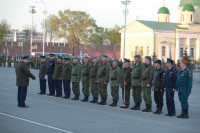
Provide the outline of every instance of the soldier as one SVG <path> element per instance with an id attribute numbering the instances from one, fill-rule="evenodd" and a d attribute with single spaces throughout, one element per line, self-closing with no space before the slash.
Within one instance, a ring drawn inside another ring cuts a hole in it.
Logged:
<path id="1" fill-rule="evenodd" d="M 141 94 L 142 90 L 141 84 L 141 80 L 143 65 L 141 61 L 141 57 L 142 56 L 138 55 L 133 56 L 135 57 L 135 64 L 133 66 L 131 78 L 131 82 L 133 90 L 132 89 L 132 94 L 135 104 L 135 106 L 130 109 L 132 110 L 140 110 L 140 107 L 142 100 Z"/>
<path id="2" fill-rule="evenodd" d="M 162 61 L 161 66 L 165 71 L 167 69 L 166 66 L 165 60 L 163 58 Z"/>
<path id="3" fill-rule="evenodd" d="M 89 75 L 90 81 L 91 93 L 93 97 L 93 100 L 89 102 L 92 103 L 97 103 L 99 94 L 98 89 L 97 77 L 97 73 L 99 65 L 98 62 L 97 57 L 94 57 L 93 59 L 93 63 L 91 65 Z"/>
<path id="4" fill-rule="evenodd" d="M 123 68 L 123 64 L 122 59 L 119 59 L 118 63 L 118 67 L 120 68 L 121 71 Z"/>
<path id="5" fill-rule="evenodd" d="M 52 77 L 55 67 L 55 63 L 54 59 L 55 55 L 51 53 L 48 55 L 50 56 L 50 60 L 48 64 L 46 74 L 48 77 L 48 82 L 49 90 L 49 94 L 47 95 L 52 96 L 56 95 L 55 94 L 55 87 L 54 89 L 55 85 L 54 81 Z"/>
<path id="6" fill-rule="evenodd" d="M 156 105 L 157 109 L 154 113 L 155 114 L 162 114 L 163 103 L 164 89 L 164 82 L 165 72 L 163 68 L 161 66 L 161 60 L 156 60 L 155 62 L 154 60 L 155 67 L 153 79 L 152 84 L 152 91 L 154 91 L 154 99 L 157 106 Z"/>
<path id="7" fill-rule="evenodd" d="M 64 58 L 64 65 L 62 73 L 62 78 L 63 82 L 64 92 L 65 96 L 62 98 L 66 99 L 69 99 L 70 98 L 71 90 L 70 86 L 71 74 L 72 69 L 70 63 L 70 58 Z"/>
<path id="8" fill-rule="evenodd" d="M 0 67 L 2 67 L 2 57 L 0 55 Z"/>
<path id="9" fill-rule="evenodd" d="M 188 111 L 189 108 L 188 99 L 192 89 L 193 75 L 192 69 L 191 71 L 187 66 L 189 63 L 185 60 L 181 60 L 180 67 L 180 71 L 178 72 L 176 86 L 176 90 L 178 91 L 179 101 L 181 102 L 182 112 L 179 116 L 176 117 L 180 118 L 189 118 Z"/>
<path id="10" fill-rule="evenodd" d="M 112 104 L 108 105 L 112 107 L 117 107 L 117 103 L 119 99 L 119 89 L 121 78 L 121 71 L 119 67 L 118 66 L 118 60 L 116 59 L 115 58 L 112 62 L 112 67 L 110 71 L 109 77 L 110 79 L 111 93 L 113 100 Z"/>
<path id="11" fill-rule="evenodd" d="M 168 58 L 167 61 L 166 65 L 168 69 L 166 70 L 165 75 L 164 89 L 166 92 L 166 98 L 167 106 L 168 114 L 165 115 L 167 116 L 175 116 L 176 112 L 175 111 L 174 94 L 176 82 L 177 71 L 176 70 L 172 65 L 173 65 L 174 61 Z"/>
<path id="12" fill-rule="evenodd" d="M 181 64 L 180 60 L 177 60 L 177 73 L 180 69 L 180 62 Z"/>
<path id="13" fill-rule="evenodd" d="M 101 98 L 101 101 L 97 103 L 100 105 L 106 105 L 107 95 L 107 87 L 109 80 L 109 76 L 110 66 L 107 60 L 108 60 L 108 56 L 106 55 L 102 55 L 101 62 L 102 60 L 102 64 L 99 67 L 97 74 L 99 93 Z"/>
<path id="14" fill-rule="evenodd" d="M 79 100 L 80 90 L 79 85 L 81 77 L 81 67 L 78 61 L 78 57 L 74 57 L 73 59 L 72 70 L 71 75 L 72 89 L 75 96 L 70 100 Z"/>
<path id="15" fill-rule="evenodd" d="M 82 70 L 81 74 L 82 78 L 82 91 L 84 95 L 84 99 L 80 100 L 83 102 L 88 102 L 88 98 L 90 94 L 89 89 L 89 74 L 90 66 L 88 61 L 89 57 L 87 56 L 84 57 L 84 62 L 82 66 Z"/>
<path id="16" fill-rule="evenodd" d="M 153 78 L 154 68 L 151 63 L 151 58 L 150 56 L 146 56 L 145 59 L 145 63 L 143 69 L 142 68 L 141 85 L 143 94 L 143 98 L 144 100 L 146 105 L 146 109 L 142 110 L 144 112 L 152 112 L 152 104 L 151 91 L 151 87 Z"/>
<path id="17" fill-rule="evenodd" d="M 13 60 L 14 64 L 14 67 L 16 67 L 16 55 Z"/>
<path id="18" fill-rule="evenodd" d="M 125 108 L 123 109 L 129 108 L 130 98 L 131 81 L 131 76 L 132 68 L 130 66 L 130 60 L 128 59 L 124 59 L 125 65 L 124 63 L 124 68 L 122 69 L 121 84 L 122 89 L 122 93 L 123 105 L 119 108 Z"/>
<path id="19" fill-rule="evenodd" d="M 55 68 L 53 74 L 53 78 L 55 85 L 56 94 L 55 97 L 62 97 L 62 72 L 63 68 L 62 57 L 60 56 L 58 56 L 57 61 L 55 64 Z"/>
<path id="20" fill-rule="evenodd" d="M 27 89 L 29 85 L 29 77 L 33 79 L 34 80 L 36 79 L 34 75 L 32 74 L 31 73 L 28 68 L 26 64 L 28 61 L 28 56 L 24 56 L 23 59 L 24 60 L 20 62 L 16 67 L 16 84 L 18 87 L 18 98 L 17 96 L 18 103 L 18 107 L 24 108 L 28 108 L 28 106 L 26 106 L 25 102 L 27 93 Z"/>
<path id="21" fill-rule="evenodd" d="M 4 56 L 2 57 L 3 61 L 2 59 L 3 65 L 4 68 L 6 65 L 6 57 Z"/>
<path id="22" fill-rule="evenodd" d="M 46 93 L 46 78 L 45 78 L 47 67 L 46 57 L 45 56 L 41 56 L 41 61 L 39 71 L 40 86 L 40 92 L 37 94 L 45 95 Z"/>

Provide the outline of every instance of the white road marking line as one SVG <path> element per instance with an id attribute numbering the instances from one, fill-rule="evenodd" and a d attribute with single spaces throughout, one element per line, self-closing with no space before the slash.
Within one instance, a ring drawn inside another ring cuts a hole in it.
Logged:
<path id="1" fill-rule="evenodd" d="M 28 122 L 34 124 L 46 127 L 56 130 L 67 133 L 73 133 L 73 132 L 61 129 L 51 126 L 44 124 L 36 122 L 29 120 L 18 117 L 11 115 L 3 113 L 0 112 L 0 115 L 2 115 L 6 116 L 20 120 Z"/>

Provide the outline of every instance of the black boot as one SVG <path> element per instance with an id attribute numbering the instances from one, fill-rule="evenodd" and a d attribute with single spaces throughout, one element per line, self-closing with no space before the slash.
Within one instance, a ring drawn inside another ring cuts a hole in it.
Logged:
<path id="1" fill-rule="evenodd" d="M 114 102 L 114 99 L 113 102 L 109 105 L 107 106 L 113 106 Z"/>
<path id="2" fill-rule="evenodd" d="M 101 102 L 97 103 L 100 105 L 106 105 L 106 99 L 102 99 Z"/>
<path id="3" fill-rule="evenodd" d="M 140 103 L 136 102 L 135 106 L 129 109 L 134 110 L 140 110 Z"/>
<path id="4" fill-rule="evenodd" d="M 79 96 L 76 95 L 75 97 L 70 100 L 79 100 Z"/>
<path id="5" fill-rule="evenodd" d="M 131 110 L 135 110 L 137 105 L 135 102 L 135 107 L 134 105 L 131 109 L 130 107 Z"/>
<path id="6" fill-rule="evenodd" d="M 152 112 L 151 105 L 146 104 L 146 109 L 142 110 L 142 112 Z"/>
<path id="7" fill-rule="evenodd" d="M 84 99 L 80 100 L 83 102 L 88 102 L 88 97 L 90 96 L 85 96 Z"/>
<path id="8" fill-rule="evenodd" d="M 154 112 L 153 113 L 153 114 L 157 114 L 159 110 L 159 108 L 156 108 L 158 109 Z"/>
<path id="9" fill-rule="evenodd" d="M 188 111 L 187 109 L 183 109 L 183 111 L 182 115 L 178 116 L 178 118 L 184 118 L 182 119 L 186 118 L 189 118 Z"/>
<path id="10" fill-rule="evenodd" d="M 93 100 L 89 102 L 92 103 L 97 103 L 98 99 L 98 97 L 93 97 Z"/>
<path id="11" fill-rule="evenodd" d="M 156 108 L 158 109 L 154 112 L 152 113 L 157 114 L 162 114 L 162 108 Z"/>
<path id="12" fill-rule="evenodd" d="M 113 107 L 117 107 L 117 104 L 118 100 L 114 100 L 112 106 Z"/>
<path id="13" fill-rule="evenodd" d="M 181 114 L 176 117 L 178 118 L 182 118 L 182 117 L 184 113 L 183 108 Z"/>

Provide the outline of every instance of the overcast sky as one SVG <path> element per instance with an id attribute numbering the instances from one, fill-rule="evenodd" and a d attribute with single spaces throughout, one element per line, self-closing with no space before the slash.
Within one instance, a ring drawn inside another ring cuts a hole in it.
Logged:
<path id="1" fill-rule="evenodd" d="M 115 24 L 120 25 L 124 25 L 124 17 L 123 15 L 124 5 L 121 4 L 121 0 L 43 0 L 46 4 L 48 14 L 57 14 L 59 10 L 65 10 L 65 9 L 85 11 L 91 15 L 96 21 L 99 26 L 107 27 L 111 27 L 115 25 Z M 44 18 L 42 11 L 44 11 L 44 5 L 38 0 L 0 0 L 0 19 L 6 19 L 11 26 L 11 28 L 22 30 L 25 25 L 31 25 L 32 19 L 31 15 L 29 12 L 30 6 L 35 5 L 37 14 L 34 14 L 34 23 L 36 26 L 38 31 L 42 31 L 41 28 L 41 23 Z M 127 23 L 129 23 L 136 19 L 143 20 L 148 20 L 157 21 L 157 12 L 159 8 L 163 6 L 163 0 L 132 0 L 130 5 L 128 5 L 129 13 L 127 17 Z M 171 22 L 178 22 L 178 6 L 181 0 L 165 0 L 165 6 L 169 8 L 171 14 L 170 19 Z"/>

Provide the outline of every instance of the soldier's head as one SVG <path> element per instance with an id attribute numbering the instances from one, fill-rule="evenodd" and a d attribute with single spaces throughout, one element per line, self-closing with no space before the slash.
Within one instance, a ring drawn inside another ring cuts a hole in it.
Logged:
<path id="1" fill-rule="evenodd" d="M 135 55 L 134 58 L 135 63 L 139 63 L 141 59 L 141 56 L 139 55 Z"/>
<path id="2" fill-rule="evenodd" d="M 62 61 L 62 57 L 60 56 L 58 56 L 57 61 L 57 62 L 61 62 Z"/>
<path id="3" fill-rule="evenodd" d="M 112 62 L 112 66 L 115 67 L 118 65 L 118 60 L 116 59 L 115 58 Z"/>
<path id="4" fill-rule="evenodd" d="M 45 62 L 46 60 L 46 56 L 41 56 L 41 62 Z"/>
<path id="5" fill-rule="evenodd" d="M 95 63 L 96 64 L 98 60 L 97 57 L 94 57 L 93 59 L 93 63 Z"/>
<path id="6" fill-rule="evenodd" d="M 149 65 L 151 62 L 151 56 L 146 56 L 145 59 L 145 64 Z"/>
<path id="7" fill-rule="evenodd" d="M 101 59 L 104 64 L 108 59 L 108 56 L 106 55 L 102 55 L 102 58 Z"/>
<path id="8" fill-rule="evenodd" d="M 189 65 L 188 61 L 185 60 L 181 60 L 180 64 L 180 68 L 183 70 Z"/>
<path id="9" fill-rule="evenodd" d="M 70 62 L 70 58 L 64 58 L 64 62 L 65 64 L 69 64 Z"/>
<path id="10" fill-rule="evenodd" d="M 49 53 L 50 60 L 53 60 L 55 56 L 55 55 L 51 53 L 50 55 Z"/>
<path id="11" fill-rule="evenodd" d="M 88 55 L 87 57 L 86 55 L 84 58 L 84 63 L 87 63 L 89 59 Z"/>
<path id="12" fill-rule="evenodd" d="M 22 59 L 23 62 L 27 63 L 28 61 L 28 57 L 30 56 L 23 56 Z"/>
<path id="13" fill-rule="evenodd" d="M 165 62 L 164 58 L 163 60 L 162 58 L 162 62 Z"/>
<path id="14" fill-rule="evenodd" d="M 154 61 L 154 67 L 158 69 L 161 67 L 161 60 L 158 60 Z"/>
<path id="15" fill-rule="evenodd" d="M 130 60 L 125 58 L 124 61 L 124 67 L 126 67 L 126 68 L 130 66 Z"/>
<path id="16" fill-rule="evenodd" d="M 174 61 L 168 58 L 167 57 L 167 61 L 166 64 L 167 68 L 171 68 L 174 62 Z"/>
<path id="17" fill-rule="evenodd" d="M 73 62 L 75 65 L 78 61 L 78 57 L 73 57 Z"/>

